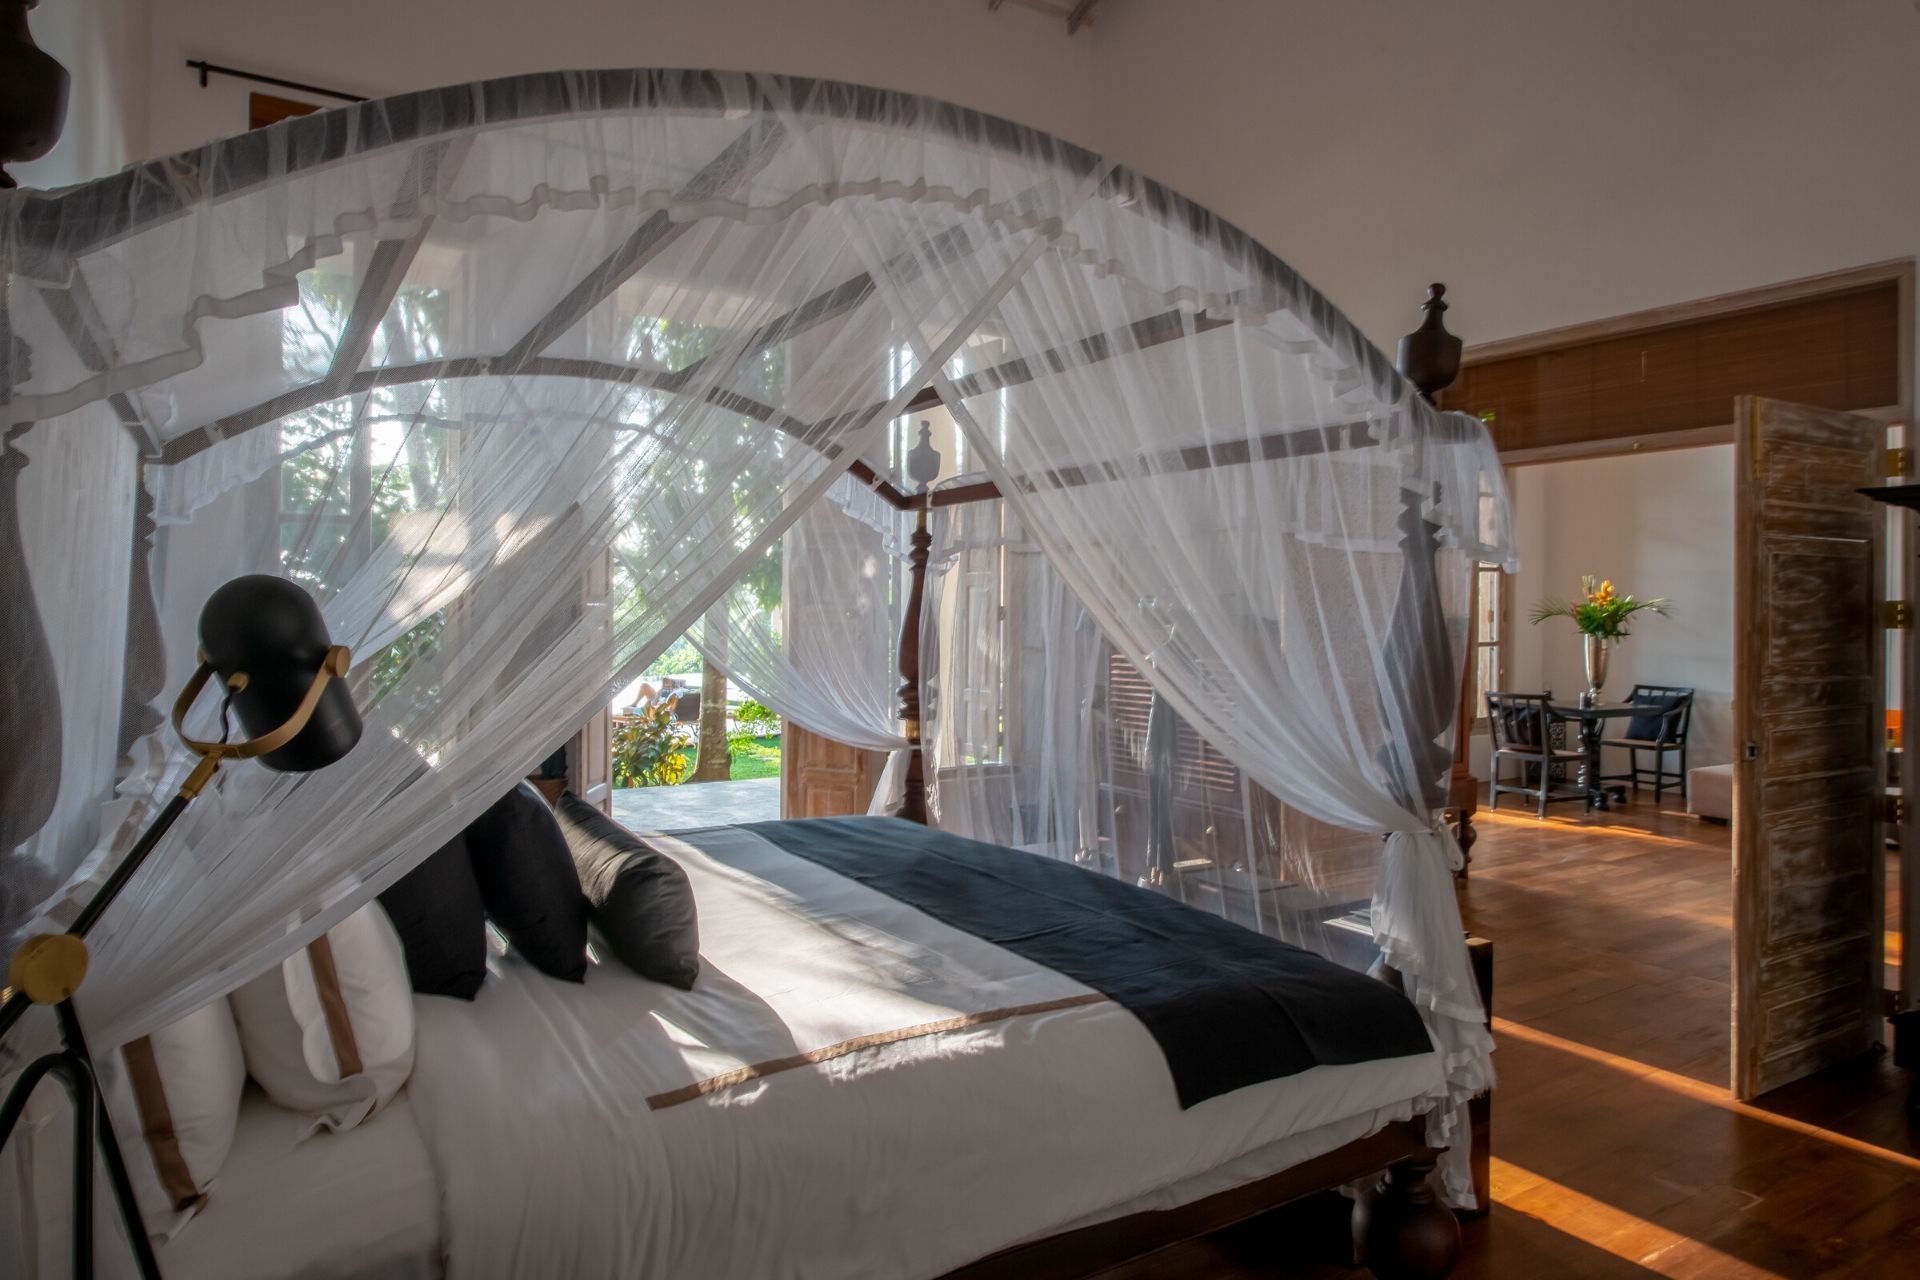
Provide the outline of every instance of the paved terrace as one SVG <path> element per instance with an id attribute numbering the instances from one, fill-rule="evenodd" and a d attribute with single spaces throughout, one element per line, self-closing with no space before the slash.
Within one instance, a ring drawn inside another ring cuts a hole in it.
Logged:
<path id="1" fill-rule="evenodd" d="M 637 831 L 671 831 L 718 825 L 774 820 L 780 817 L 780 779 L 776 777 L 618 789 L 613 792 L 613 815 L 619 823 Z"/>

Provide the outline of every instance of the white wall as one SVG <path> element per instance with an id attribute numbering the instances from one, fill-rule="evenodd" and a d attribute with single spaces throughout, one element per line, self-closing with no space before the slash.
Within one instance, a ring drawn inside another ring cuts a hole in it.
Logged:
<path id="1" fill-rule="evenodd" d="M 766 70 L 842 79 L 928 94 L 1014 118 L 1077 140 L 1088 135 L 1094 44 L 1084 35 L 1070 41 L 1061 22 L 1014 6 L 995 13 L 970 0 L 447 0 L 153 0 L 151 150 L 164 155 L 246 127 L 246 95 L 261 87 L 215 78 L 204 91 L 183 62 L 202 59 L 371 96 L 538 70 L 646 66 Z"/>
<path id="2" fill-rule="evenodd" d="M 148 107 L 151 0 L 60 0 L 40 6 L 29 14 L 29 26 L 36 43 L 66 66 L 72 79 L 68 118 L 62 137 L 52 152 L 41 160 L 11 167 L 10 172 L 21 186 L 48 188 L 69 185 L 116 171 L 129 162 L 149 155 L 146 122 Z"/>
<path id="3" fill-rule="evenodd" d="M 136 153 L 165 154 L 244 127 L 247 85 L 217 79 L 203 90 L 182 63 L 200 57 L 372 94 L 536 69 L 629 65 L 755 68 L 837 77 L 947 97 L 1107 149 L 1241 224 L 1302 271 L 1388 349 L 1414 323 L 1425 283 L 1444 278 L 1453 288 L 1452 326 L 1470 340 L 1488 340 L 1920 252 L 1920 4 L 1906 0 L 1460 0 L 1441 5 L 1382 0 L 1276 4 L 1268 0 L 1104 0 L 1091 27 L 1069 38 L 1061 21 L 1011 4 L 991 13 L 980 0 L 404 0 L 63 0 L 35 11 L 38 32 L 79 21 L 149 48 L 147 83 L 76 67 L 76 92 L 145 96 L 144 129 L 128 122 Z M 109 171 L 117 157 L 61 158 L 60 177 Z"/>
<path id="4" fill-rule="evenodd" d="M 1377 341 L 1387 345 L 1415 324 L 1425 282 L 1447 280 L 1454 305 L 1449 324 L 1470 341 L 1495 339 L 1915 253 L 1920 250 L 1920 11 L 1914 0 L 1461 0 L 1439 5 L 1383 0 L 1275 4 L 1254 0 L 1112 0 L 1098 9 L 1096 143 L 1238 222 L 1321 288 Z"/>
<path id="5" fill-rule="evenodd" d="M 1697 693 L 1689 747 L 1689 765 L 1724 763 L 1732 759 L 1734 465 L 1731 445 L 1514 468 L 1510 476 L 1523 569 L 1508 581 L 1508 603 L 1514 618 L 1507 684 L 1517 691 L 1551 690 L 1569 698 L 1585 688 L 1582 644 L 1570 621 L 1555 619 L 1532 626 L 1525 616 L 1542 596 L 1575 596 L 1583 573 L 1613 580 L 1616 590 L 1673 601 L 1670 617 L 1642 615 L 1612 655 L 1606 691 L 1623 699 L 1637 682 L 1695 687 Z M 1609 772 L 1625 763 L 1608 758 Z"/>

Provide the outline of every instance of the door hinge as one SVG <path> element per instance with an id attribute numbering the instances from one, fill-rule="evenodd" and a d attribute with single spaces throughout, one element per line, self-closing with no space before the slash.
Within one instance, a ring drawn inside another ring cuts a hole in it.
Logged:
<path id="1" fill-rule="evenodd" d="M 1886 629 L 1904 629 L 1910 626 L 1912 613 L 1909 603 L 1904 600 L 1888 600 L 1882 602 L 1882 626 Z"/>
<path id="2" fill-rule="evenodd" d="M 1889 795 L 1884 798 L 1883 821 L 1890 825 L 1902 825 L 1907 821 L 1909 814 L 1909 806 L 1906 798 L 1902 795 Z"/>
<path id="3" fill-rule="evenodd" d="M 1896 447 L 1885 450 L 1883 475 L 1888 478 L 1906 477 L 1912 473 L 1913 466 L 1911 449 L 1904 447 Z"/>

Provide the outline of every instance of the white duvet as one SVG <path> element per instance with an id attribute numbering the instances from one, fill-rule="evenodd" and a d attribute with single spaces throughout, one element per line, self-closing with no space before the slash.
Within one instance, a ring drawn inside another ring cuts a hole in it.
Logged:
<path id="1" fill-rule="evenodd" d="M 1103 1217 L 1180 1202 L 1271 1172 L 1432 1106 L 1443 1086 L 1435 1054 L 1308 1071 L 1180 1110 L 1162 1054 L 1137 1019 L 1088 989 L 732 827 L 660 838 L 691 877 L 699 904 L 703 967 L 697 987 L 686 994 L 640 979 L 609 958 L 577 985 L 550 980 L 508 959 L 473 1004 L 421 1000 L 412 1105 L 441 1187 L 443 1249 L 452 1280 L 498 1277 L 654 1277 L 663 1280 L 934 1276 L 1002 1248 Z"/>

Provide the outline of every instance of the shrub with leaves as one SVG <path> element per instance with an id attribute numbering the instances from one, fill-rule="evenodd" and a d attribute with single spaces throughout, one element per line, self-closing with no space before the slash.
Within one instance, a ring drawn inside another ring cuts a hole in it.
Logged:
<path id="1" fill-rule="evenodd" d="M 739 706 L 734 719 L 744 728 L 752 731 L 751 736 L 766 736 L 778 733 L 780 717 L 769 708 L 750 697 Z"/>
<path id="2" fill-rule="evenodd" d="M 688 751 L 692 738 L 675 718 L 675 699 L 661 699 L 649 708 L 638 710 L 618 723 L 612 736 L 613 782 L 616 787 L 671 785 L 681 783 L 690 771 Z"/>

